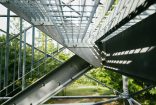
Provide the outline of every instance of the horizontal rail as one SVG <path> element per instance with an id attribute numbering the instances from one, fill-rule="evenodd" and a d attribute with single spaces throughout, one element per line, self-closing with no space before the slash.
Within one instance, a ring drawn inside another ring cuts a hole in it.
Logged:
<path id="1" fill-rule="evenodd" d="M 54 96 L 50 98 L 53 99 L 77 99 L 90 98 L 114 98 L 118 96 L 112 95 L 103 95 L 101 96 Z"/>
<path id="2" fill-rule="evenodd" d="M 0 100 L 7 100 L 11 98 L 12 97 L 0 97 Z"/>

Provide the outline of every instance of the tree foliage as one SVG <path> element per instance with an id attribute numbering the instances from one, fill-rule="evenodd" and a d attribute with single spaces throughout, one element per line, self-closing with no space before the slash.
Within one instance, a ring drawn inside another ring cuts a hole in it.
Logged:
<path id="1" fill-rule="evenodd" d="M 95 78 L 99 81 L 110 87 L 111 87 L 121 92 L 123 92 L 122 83 L 122 75 L 111 71 L 110 70 L 106 70 L 102 67 L 103 68 L 95 68 L 89 71 L 87 74 L 88 75 Z M 142 103 L 144 105 L 156 105 L 156 88 L 153 89 L 149 91 L 144 92 L 141 94 L 135 96 L 134 99 L 138 100 L 138 102 Z M 143 82 L 129 77 L 128 81 L 128 85 L 129 93 L 134 93 L 147 87 L 148 85 L 148 84 Z M 77 84 L 76 86 L 80 86 L 80 84 L 83 85 L 90 85 L 97 86 L 97 85 L 101 86 L 101 85 L 89 79 L 84 76 L 81 77 L 81 78 L 76 81 L 74 85 Z"/>
<path id="2" fill-rule="evenodd" d="M 52 58 L 51 57 L 36 50 L 35 49 L 34 60 L 34 67 L 32 70 L 31 67 L 32 53 L 32 49 L 31 47 L 27 45 L 26 48 L 26 67 L 25 71 L 26 77 L 25 75 L 26 84 L 27 86 L 33 83 L 38 79 L 43 76 L 52 71 L 61 64 L 61 63 Z M 19 56 L 19 52 L 20 44 L 19 39 L 15 38 L 16 39 L 11 40 L 9 46 L 9 52 L 8 77 L 8 83 L 10 84 L 14 83 L 15 87 L 21 87 L 21 79 L 18 78 L 18 72 Z M 0 90 L 3 89 L 4 89 L 4 80 L 5 62 L 5 52 L 6 48 L 5 44 L 1 46 L 0 47 L 0 79 L 1 77 L 0 86 Z M 52 40 L 48 40 L 50 39 L 48 36 L 47 46 L 47 50 L 46 52 L 49 54 L 53 53 L 52 52 L 57 50 L 57 46 L 56 46 L 54 41 Z M 42 32 L 42 37 L 39 39 L 37 40 L 41 43 L 37 48 L 43 51 L 45 51 L 45 34 L 43 33 Z M 63 52 L 62 52 L 58 54 L 57 59 L 58 59 L 64 62 L 65 61 L 70 58 L 70 54 L 66 54 Z M 0 43 L 4 43 L 6 39 L 5 40 L 5 35 L 1 35 L 0 38 Z M 23 68 L 23 54 L 24 50 L 23 47 L 21 52 L 22 54 L 21 71 Z M 11 92 L 13 88 L 11 84 L 7 92 Z M 5 91 L 0 93 L 1 97 L 4 96 L 5 96 Z M 19 90 L 14 92 L 16 94 L 21 88 Z M 20 74 L 21 76 L 21 73 Z"/>

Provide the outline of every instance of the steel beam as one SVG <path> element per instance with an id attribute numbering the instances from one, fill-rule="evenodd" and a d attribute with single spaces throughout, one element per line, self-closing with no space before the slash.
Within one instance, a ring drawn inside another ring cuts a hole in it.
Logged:
<path id="1" fill-rule="evenodd" d="M 123 75 L 122 74 L 123 86 L 123 92 L 125 96 L 125 97 L 129 95 L 128 86 L 128 77 L 127 77 Z"/>
<path id="2" fill-rule="evenodd" d="M 123 81 L 123 93 L 122 93 L 123 98 L 125 98 L 125 100 L 124 100 L 124 105 L 128 105 L 131 104 L 131 100 L 128 100 L 129 97 L 129 91 L 128 91 L 128 77 L 125 76 L 123 75 L 122 75 L 122 81 Z M 128 102 L 130 102 L 128 103 Z M 127 99 L 127 100 L 126 100 Z M 128 101 L 127 100 L 128 100 Z"/>
<path id="3" fill-rule="evenodd" d="M 43 51 L 35 47 L 33 48 L 43 54 L 45 54 L 49 57 L 50 57 L 57 61 L 61 63 L 62 61 L 59 60 L 50 54 L 47 54 Z M 27 46 L 31 47 L 33 46 L 27 43 L 26 44 Z M 23 43 L 24 43 L 24 41 L 20 41 Z M 19 40 L 21 39 L 16 38 Z"/>
<path id="4" fill-rule="evenodd" d="M 156 2 L 156 1 L 152 0 L 146 0 L 143 5 L 141 5 L 134 10 L 136 11 L 129 13 L 131 14 L 129 14 L 117 24 L 113 27 L 111 28 L 113 29 L 107 30 L 109 31 L 104 34 L 106 35 L 104 35 L 96 41 L 96 45 L 97 44 L 103 39 L 110 35 L 112 33 L 120 28 L 134 18 L 142 12 L 146 10 L 147 8 L 148 10 L 148 6 L 149 7 Z"/>
<path id="5" fill-rule="evenodd" d="M 0 47 L 0 90 L 1 90 L 3 86 L 2 85 L 2 69 L 3 71 L 2 66 L 2 59 L 3 47 Z M 0 95 L 1 97 L 1 93 Z"/>
<path id="6" fill-rule="evenodd" d="M 105 46 L 105 49 L 101 47 L 104 52 L 104 49 L 106 53 L 111 55 L 106 57 L 106 62 L 103 63 L 106 67 L 107 69 L 112 70 L 116 72 L 120 73 L 124 75 L 130 76 L 134 78 L 139 79 L 142 81 L 148 82 L 149 83 L 156 84 L 156 76 L 155 78 L 156 70 L 155 72 L 156 66 L 155 64 L 156 60 L 156 51 L 155 44 L 156 46 L 155 36 L 156 32 L 155 28 L 156 22 L 155 17 L 156 19 L 156 14 L 153 14 L 147 18 L 120 33 L 116 36 L 110 39 L 101 45 L 101 46 Z M 127 64 L 111 63 L 107 62 L 109 60 L 116 60 L 120 61 L 127 60 L 133 61 L 129 64 Z M 145 48 L 148 48 L 148 50 L 143 52 L 140 51 Z M 114 55 L 113 54 L 121 52 L 123 53 L 116 56 Z M 112 67 L 117 68 L 116 70 L 110 69 L 107 67 Z M 122 52 L 127 52 L 128 50 L 128 53 L 126 54 Z M 142 49 L 138 52 L 136 51 L 140 49 Z"/>
<path id="7" fill-rule="evenodd" d="M 12 79 L 14 80 L 11 82 L 15 82 L 15 79 L 18 77 L 15 77 L 19 75 L 15 75 L 19 72 L 16 73 L 17 65 L 18 67 L 17 63 L 16 58 L 17 60 L 17 50 L 18 46 L 17 48 L 17 43 L 13 44 L 15 45 L 14 56 L 14 62 L 13 75 L 12 73 L 13 77 Z M 15 88 L 15 84 L 13 84 L 13 91 Z"/>
<path id="8" fill-rule="evenodd" d="M 64 7 L 66 6 L 79 15 L 82 15 L 80 13 L 68 5 L 64 5 L 66 4 L 63 2 L 62 3 Z"/>
<path id="9" fill-rule="evenodd" d="M 81 18 L 80 21 L 79 25 L 80 23 L 79 28 L 78 32 L 79 30 L 77 37 L 77 42 L 78 42 L 80 34 L 82 30 L 81 29 L 82 25 L 81 27 L 82 23 L 82 20 L 84 16 L 84 11 L 86 3 L 86 0 L 83 0 L 83 7 L 82 12 L 80 18 Z"/>
<path id="10" fill-rule="evenodd" d="M 129 100 L 128 98 L 129 105 L 141 105 L 141 104 L 132 98 L 130 98 Z"/>
<path id="11" fill-rule="evenodd" d="M 24 32 L 24 39 L 23 52 L 23 59 L 22 72 L 22 90 L 24 90 L 26 86 L 25 74 L 26 70 L 26 32 Z"/>
<path id="12" fill-rule="evenodd" d="M 14 35 L 10 34 L 9 35 L 13 37 L 9 38 L 9 42 L 14 39 L 18 37 L 20 34 L 24 33 L 24 31 L 26 31 L 30 29 L 31 28 L 33 27 L 31 26 L 27 28 L 23 30 L 22 29 L 20 33 Z M 8 42 L 5 41 L 5 42 L 0 43 L 0 46 L 4 45 Z M 5 33 L 7 33 L 7 32 L 1 29 L 0 30 L 1 31 Z M 21 20 L 20 19 L 20 21 L 21 21 Z M 21 25 L 22 25 L 22 24 L 21 23 Z M 21 27 L 21 26 L 20 25 L 20 27 Z"/>
<path id="13" fill-rule="evenodd" d="M 133 97 L 137 95 L 141 94 L 146 91 L 151 90 L 151 89 L 156 87 L 156 85 L 153 85 L 149 86 L 141 90 L 136 92 L 129 95 L 131 97 Z"/>
<path id="14" fill-rule="evenodd" d="M 49 54 L 47 54 L 43 51 L 35 47 L 33 48 L 43 54 L 45 54 L 50 57 L 59 62 L 63 62 L 61 61 Z M 25 44 L 28 45 L 30 47 L 31 47 L 33 46 L 27 43 Z M 21 42 L 24 43 L 24 41 Z"/>
<path id="15" fill-rule="evenodd" d="M 82 42 L 86 34 L 90 24 L 92 21 L 94 15 L 98 6 L 100 2 L 100 0 L 96 0 L 93 8 L 91 13 L 89 17 L 88 23 L 86 25 L 85 30 L 82 36 L 81 40 Z"/>
<path id="16" fill-rule="evenodd" d="M 10 15 L 9 17 L 18 17 L 20 16 L 14 15 Z M 7 15 L 0 15 L 0 17 L 8 17 Z"/>
<path id="17" fill-rule="evenodd" d="M 95 103 L 93 102 L 91 103 L 73 103 L 61 104 L 42 104 L 45 105 L 93 105 Z"/>
<path id="18" fill-rule="evenodd" d="M 7 42 L 5 48 L 6 46 L 5 53 L 5 63 L 4 76 L 4 86 L 5 88 L 8 84 L 8 71 L 9 67 L 8 69 L 9 65 L 8 67 L 9 63 L 9 47 L 10 45 L 9 40 L 10 34 L 9 36 L 10 28 L 10 16 L 9 18 L 10 14 L 10 10 L 8 8 L 7 10 L 7 17 L 8 15 L 7 20 L 7 28 L 6 41 Z M 6 93 L 7 95 L 7 91 L 6 89 Z"/>
<path id="19" fill-rule="evenodd" d="M 69 5 L 74 1 L 76 0 L 70 0 L 64 5 Z"/>
<path id="20" fill-rule="evenodd" d="M 115 97 L 117 98 L 113 98 L 105 101 L 94 103 L 96 104 L 91 104 L 94 105 L 101 105 L 110 103 L 116 101 L 123 99 L 124 98 L 119 97 Z"/>
<path id="21" fill-rule="evenodd" d="M 48 55 L 52 55 L 47 57 L 45 56 L 37 61 L 38 62 L 34 62 L 34 64 L 39 64 L 40 63 L 49 57 L 53 56 L 53 57 L 65 49 L 65 47 L 63 47 L 59 49 L 59 52 L 57 52 L 57 50 L 53 52 L 50 54 Z M 60 61 L 58 62 L 62 63 L 64 62 Z"/>
<path id="22" fill-rule="evenodd" d="M 33 70 L 34 66 L 34 50 L 35 38 L 35 27 L 33 25 L 32 32 L 32 53 L 31 66 L 31 70 Z M 32 75 L 32 74 L 31 73 L 31 75 Z"/>
<path id="23" fill-rule="evenodd" d="M 103 85 L 102 86 L 107 88 L 114 92 L 114 91 L 119 94 L 120 94 L 122 93 L 110 87 L 96 79 L 85 74 L 86 77 L 98 83 L 99 84 Z"/>
<path id="24" fill-rule="evenodd" d="M 21 43 L 22 39 L 22 26 L 23 28 L 22 23 L 22 18 L 20 18 L 20 35 L 19 33 L 20 37 L 19 41 L 20 39 L 19 46 L 19 52 L 18 65 L 18 78 L 20 78 L 22 73 L 22 66 L 21 68 L 22 64 L 22 41 Z M 25 31 L 24 30 L 24 32 L 25 32 Z"/>
<path id="25" fill-rule="evenodd" d="M 30 29 L 31 28 L 33 27 L 31 26 L 27 28 L 22 31 L 22 26 L 20 26 L 21 30 L 20 28 L 21 32 L 17 34 L 8 40 L 10 41 L 16 38 L 18 39 L 19 41 L 20 39 L 16 37 L 18 37 L 20 35 L 23 35 L 21 34 L 25 32 L 23 31 L 26 31 Z M 59 62 L 63 62 L 59 60 L 58 59 L 53 57 L 51 54 L 47 54 L 47 56 L 49 56 L 58 61 Z M 34 48 L 34 49 L 44 54 L 45 54 L 45 52 L 35 47 Z M 1 46 L 5 44 L 9 42 L 2 42 L 4 43 L 0 43 L 0 47 Z M 8 33 L 5 31 L 0 29 L 0 31 L 1 31 L 5 33 Z M 31 47 L 33 46 L 27 43 L 25 44 L 28 45 L 30 47 Z M 21 43 L 20 44 L 24 43 L 24 41 L 22 41 L 22 38 L 21 41 L 20 41 Z M 62 48 L 62 50 L 59 51 L 65 50 L 64 49 L 66 47 Z M 22 36 L 20 36 L 21 39 L 22 37 Z M 20 23 L 21 25 L 23 24 L 21 23 Z M 9 35 L 11 35 L 10 33 Z M 21 52 L 20 50 L 19 52 Z M 19 68 L 19 67 L 18 66 L 18 68 Z"/>
<path id="26" fill-rule="evenodd" d="M 11 99 L 11 97 L 0 97 L 0 100 L 6 100 Z"/>
<path id="27" fill-rule="evenodd" d="M 112 95 L 102 95 L 100 96 L 52 96 L 51 99 L 81 99 L 88 98 L 86 99 L 90 98 L 88 99 L 97 98 L 114 98 L 118 96 Z"/>
<path id="28" fill-rule="evenodd" d="M 35 105 L 42 104 L 50 98 L 50 96 L 52 96 L 56 94 L 60 91 L 67 85 L 72 82 L 80 76 L 82 75 L 92 68 L 89 63 L 88 63 L 79 57 L 75 55 L 66 62 L 53 71 L 52 70 L 49 74 L 45 76 L 35 83 L 27 88 L 23 91 L 19 93 L 9 100 L 2 104 L 3 105 L 9 105 L 13 104 L 20 105 Z"/>
<path id="29" fill-rule="evenodd" d="M 88 48 L 90 47 L 86 48 L 88 47 L 78 47 L 78 48 L 73 46 L 73 49 L 72 47 L 68 48 L 70 50 L 81 57 L 82 58 L 88 62 L 96 67 L 98 67 L 102 66 L 101 59 L 101 58 L 98 53 L 95 53 L 99 51 L 97 50 L 95 51 L 93 47 Z"/>
<path id="30" fill-rule="evenodd" d="M 53 56 L 54 56 L 61 52 L 66 48 L 64 47 L 62 47 L 57 50 L 51 53 L 50 55 L 53 54 Z"/>
<path id="31" fill-rule="evenodd" d="M 44 48 L 45 55 L 44 66 L 44 71 L 46 74 L 46 65 L 47 53 L 47 35 L 45 35 L 44 38 L 45 38 L 44 45 L 45 45 Z"/>
<path id="32" fill-rule="evenodd" d="M 34 2 L 38 7 L 39 8 L 43 10 L 42 12 L 40 9 L 40 13 L 41 11 L 45 16 L 45 18 L 51 18 L 52 20 L 55 24 L 54 25 L 56 26 L 43 25 L 45 24 L 38 25 L 35 27 L 41 30 L 48 35 L 61 44 L 66 47 L 68 47 L 68 44 L 65 44 L 65 40 L 64 42 L 65 37 L 61 34 L 59 29 L 60 29 L 56 23 L 56 21 L 47 15 L 46 16 L 45 11 L 49 11 L 48 7 L 44 5 L 41 5 L 46 3 L 48 3 L 44 1 L 46 0 L 40 0 L 41 2 L 39 3 L 35 1 L 31 1 L 31 3 Z M 34 14 L 32 14 L 29 12 L 28 12 L 30 8 L 24 8 L 16 5 L 16 3 L 18 3 L 22 5 L 22 4 L 27 4 L 25 5 L 30 6 L 30 3 L 27 3 L 26 1 L 23 3 L 22 2 L 17 0 L 15 0 L 11 1 L 13 0 L 9 1 L 9 3 L 2 3 L 3 5 L 7 7 L 19 16 L 20 16 L 30 23 L 32 24 L 34 23 L 30 20 L 32 20 L 34 16 Z M 80 56 L 80 57 L 85 59 L 86 61 L 95 66 L 98 67 L 102 65 L 101 62 L 101 61 L 100 57 L 95 57 L 96 53 L 92 53 L 90 50 L 90 48 L 84 49 L 86 48 L 78 48 L 72 47 L 74 48 L 69 48 L 71 51 Z M 89 53 L 86 57 L 86 52 Z M 89 7 L 95 8 L 93 6 L 93 5 Z M 58 22 L 61 19 L 57 19 Z M 44 6 L 46 8 L 42 8 Z M 54 15 L 55 13 L 53 9 Z M 74 20 L 75 19 L 71 20 L 74 21 Z M 26 12 L 23 12 L 24 11 Z"/>

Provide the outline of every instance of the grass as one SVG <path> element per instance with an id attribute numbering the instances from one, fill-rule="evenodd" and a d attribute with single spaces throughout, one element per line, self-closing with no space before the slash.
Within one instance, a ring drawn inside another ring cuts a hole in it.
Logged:
<path id="1" fill-rule="evenodd" d="M 113 93 L 108 89 L 104 87 L 98 86 L 84 86 L 80 85 L 76 86 L 71 85 L 69 86 L 62 91 L 57 95 L 61 96 L 65 95 L 63 96 L 88 96 L 86 95 L 90 96 L 93 95 L 91 96 L 95 95 L 93 96 L 104 95 L 112 95 Z M 61 99 L 57 99 L 55 100 L 50 100 L 46 103 L 52 104 L 53 103 L 77 103 L 92 102 L 96 102 L 105 100 L 107 99 L 71 99 L 65 100 Z M 109 104 L 107 105 L 111 105 L 113 104 Z"/>
<path id="2" fill-rule="evenodd" d="M 104 95 L 102 94 L 108 95 L 113 93 L 108 89 L 103 87 L 95 86 L 81 86 L 75 87 L 71 86 L 73 87 L 69 87 L 63 90 L 59 95 L 75 96 L 79 96 L 90 95 Z"/>

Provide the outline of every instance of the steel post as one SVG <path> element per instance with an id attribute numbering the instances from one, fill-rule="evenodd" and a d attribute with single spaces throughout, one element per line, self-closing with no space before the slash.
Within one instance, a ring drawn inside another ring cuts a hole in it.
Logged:
<path id="1" fill-rule="evenodd" d="M 0 91 L 2 87 L 2 55 L 3 47 L 0 47 Z M 0 95 L 1 97 L 1 93 Z"/>
<path id="2" fill-rule="evenodd" d="M 45 43 L 44 41 L 45 45 L 44 48 L 45 46 L 44 50 L 45 54 L 45 58 L 48 58 L 47 57 L 47 35 L 43 36 L 45 37 Z M 46 59 L 44 61 L 44 69 L 45 75 L 47 71 L 46 68 Z"/>
<path id="3" fill-rule="evenodd" d="M 8 73 L 9 59 L 9 44 L 10 46 L 9 39 L 10 25 L 10 16 L 9 18 L 10 14 L 10 10 L 8 8 L 7 11 L 7 29 L 6 42 L 7 42 L 5 48 L 6 46 L 5 53 L 5 63 L 4 76 L 4 86 L 6 87 L 8 84 Z M 6 90 L 6 95 L 7 93 L 7 88 Z"/>
<path id="4" fill-rule="evenodd" d="M 17 43 L 15 41 L 15 45 L 14 56 L 14 64 L 13 75 L 13 79 L 12 77 L 13 81 L 14 83 L 16 78 L 16 76 L 15 78 L 16 74 L 16 65 L 17 61 L 16 63 L 17 55 Z M 15 82 L 13 85 L 13 91 L 15 88 Z"/>
<path id="5" fill-rule="evenodd" d="M 24 45 L 23 58 L 23 62 L 22 75 L 22 90 L 24 90 L 26 85 L 25 78 L 25 73 L 26 59 L 26 32 L 24 32 Z"/>
<path id="6" fill-rule="evenodd" d="M 22 60 L 22 41 L 21 43 L 22 39 L 22 18 L 20 18 L 20 37 L 19 41 L 20 39 L 19 44 L 19 54 L 18 67 L 18 78 L 22 77 L 21 76 L 21 74 L 22 72 L 21 73 L 22 68 L 21 70 Z"/>
<path id="7" fill-rule="evenodd" d="M 32 32 L 32 48 L 31 46 L 32 50 L 32 54 L 31 65 L 31 70 L 33 70 L 34 66 L 34 50 L 35 38 L 35 27 L 33 25 Z M 32 77 L 32 72 L 31 74 L 31 79 Z"/>
<path id="8" fill-rule="evenodd" d="M 128 77 L 127 77 L 123 75 L 122 74 L 123 86 L 123 98 L 127 99 L 129 97 L 128 94 L 129 96 L 128 87 Z M 128 101 L 126 99 L 124 102 L 124 105 L 129 105 Z"/>

